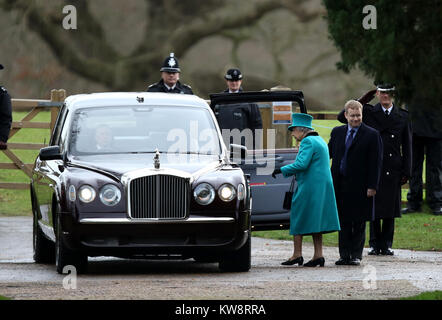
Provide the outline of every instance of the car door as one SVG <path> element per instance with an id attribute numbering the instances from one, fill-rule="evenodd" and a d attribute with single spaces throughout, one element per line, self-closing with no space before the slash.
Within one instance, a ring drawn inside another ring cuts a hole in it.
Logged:
<path id="1" fill-rule="evenodd" d="M 285 192 L 289 190 L 292 179 L 277 175 L 275 180 L 271 175 L 273 169 L 278 168 L 294 162 L 297 154 L 297 148 L 292 147 L 290 139 L 284 146 L 277 148 L 269 146 L 265 149 L 248 149 L 245 159 L 235 161 L 240 165 L 244 172 L 250 176 L 250 182 L 252 197 L 252 226 L 253 230 L 262 230 L 285 229 L 289 228 L 290 212 L 282 208 Z M 287 102 L 292 103 L 292 112 L 297 112 L 295 106 L 299 106 L 299 112 L 307 113 L 303 95 L 300 91 L 279 91 L 275 92 L 243 92 L 234 94 L 224 93 L 210 95 L 212 110 L 217 111 L 224 106 L 228 105 L 254 103 L 261 105 L 268 105 L 268 103 L 283 102 Z M 230 139 L 225 138 L 226 145 L 228 146 Z M 217 118 L 219 122 L 223 121 L 222 117 Z M 265 135 L 269 133 L 265 131 L 261 133 Z M 236 141 L 243 141 L 240 138 Z M 215 112 L 216 116 L 220 112 Z M 257 145 L 254 143 L 249 145 Z"/>

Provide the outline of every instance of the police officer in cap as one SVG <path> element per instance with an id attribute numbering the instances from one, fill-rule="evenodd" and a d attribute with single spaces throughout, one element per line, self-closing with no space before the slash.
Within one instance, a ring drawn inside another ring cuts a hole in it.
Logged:
<path id="1" fill-rule="evenodd" d="M 247 143 L 244 136 L 241 137 L 241 144 L 246 146 L 249 148 L 255 148 L 259 147 L 253 142 L 256 141 L 256 129 L 261 129 L 263 128 L 261 115 L 257 104 L 253 103 L 236 103 L 238 104 L 217 105 L 215 109 L 215 114 L 221 129 L 227 129 L 231 130 L 236 129 L 242 131 L 249 128 L 252 132 L 253 140 Z M 238 93 L 243 91 L 241 86 L 243 75 L 239 69 L 229 69 L 224 76 L 228 87 L 223 93 Z M 234 140 L 231 135 L 230 144 Z"/>
<path id="2" fill-rule="evenodd" d="M 228 88 L 223 92 L 235 93 L 242 92 L 243 90 L 241 86 L 242 82 L 243 75 L 239 69 L 229 69 L 226 73 L 224 77 L 226 81 L 227 86 Z"/>
<path id="3" fill-rule="evenodd" d="M 8 147 L 6 143 L 8 139 L 11 126 L 12 122 L 12 113 L 11 98 L 7 91 L 4 87 L 0 86 L 0 149 L 4 150 Z M 0 64 L 0 70 L 4 69 L 3 65 Z"/>
<path id="4" fill-rule="evenodd" d="M 368 255 L 394 255 L 393 251 L 391 250 L 394 233 L 394 219 L 401 216 L 401 186 L 407 182 L 411 175 L 412 152 L 411 143 L 411 125 L 409 119 L 408 111 L 397 106 L 393 102 L 393 96 L 395 89 L 394 85 L 386 83 L 378 83 L 375 93 L 380 102 L 374 106 L 367 103 L 373 98 L 373 90 L 360 98 L 360 102 L 363 101 L 363 114 L 362 121 L 367 125 L 379 131 L 382 140 L 383 148 L 383 153 L 382 166 L 379 186 L 375 198 L 375 220 L 370 223 L 370 239 L 369 243 L 371 248 Z M 339 121 L 346 123 L 343 110 L 338 117 Z"/>
<path id="5" fill-rule="evenodd" d="M 185 84 L 181 84 L 179 80 L 179 75 L 181 71 L 179 66 L 178 61 L 174 55 L 174 53 L 170 53 L 170 56 L 166 58 L 160 70 L 162 79 L 158 82 L 149 86 L 147 90 L 149 92 L 159 92 L 172 93 L 189 94 L 193 94 L 191 87 Z"/>

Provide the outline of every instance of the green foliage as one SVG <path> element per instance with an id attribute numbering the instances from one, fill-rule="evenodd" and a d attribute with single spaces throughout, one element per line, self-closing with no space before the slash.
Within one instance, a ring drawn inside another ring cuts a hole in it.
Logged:
<path id="1" fill-rule="evenodd" d="M 346 72 L 353 68 L 359 67 L 367 76 L 371 77 L 376 81 L 390 82 L 396 85 L 398 101 L 409 105 L 410 111 L 418 104 L 420 108 L 427 108 L 440 111 L 440 103 L 442 96 L 442 55 L 441 51 L 442 37 L 441 2 L 437 0 L 418 1 L 414 0 L 380 0 L 376 1 L 354 0 L 339 1 L 331 0 L 323 0 L 327 13 L 328 27 L 330 36 L 341 53 L 341 60 L 338 64 L 338 68 Z M 376 7 L 376 29 L 364 29 L 362 22 L 370 13 L 363 13 L 363 8 L 371 2 Z"/>
<path id="2" fill-rule="evenodd" d="M 433 291 L 431 292 L 425 292 L 420 294 L 416 296 L 409 297 L 398 299 L 401 300 L 442 300 L 442 291 Z"/>

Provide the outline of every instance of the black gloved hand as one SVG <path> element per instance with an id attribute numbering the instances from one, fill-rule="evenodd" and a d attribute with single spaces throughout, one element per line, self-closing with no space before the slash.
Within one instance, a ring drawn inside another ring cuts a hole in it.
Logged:
<path id="1" fill-rule="evenodd" d="M 7 144 L 5 142 L 1 141 L 0 142 L 0 150 L 6 150 L 7 148 Z"/>
<path id="2" fill-rule="evenodd" d="M 277 168 L 273 171 L 272 176 L 272 177 L 276 179 L 276 174 L 281 174 L 282 172 L 280 168 Z"/>

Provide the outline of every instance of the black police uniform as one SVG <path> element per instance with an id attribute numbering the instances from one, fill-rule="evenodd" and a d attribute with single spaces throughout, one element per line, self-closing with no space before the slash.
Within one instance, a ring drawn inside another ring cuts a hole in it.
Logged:
<path id="1" fill-rule="evenodd" d="M 160 81 L 156 83 L 151 85 L 147 88 L 147 92 L 162 92 L 167 93 L 190 94 L 194 94 L 190 86 L 185 84 L 183 84 L 178 81 L 173 88 L 168 88 L 164 82 L 162 78 Z M 179 73 L 181 72 L 178 61 L 175 57 L 174 53 L 170 53 L 169 57 L 165 59 L 160 71 L 161 72 Z"/>
<path id="2" fill-rule="evenodd" d="M 413 153 L 412 174 L 409 185 L 410 187 L 407 196 L 408 203 L 404 213 L 419 211 L 423 200 L 423 182 L 422 178 L 424 158 L 426 155 L 426 177 L 425 181 L 426 189 L 426 202 L 434 214 L 438 215 L 442 215 L 442 124 L 440 111 L 426 110 L 425 107 L 431 104 L 425 100 L 425 97 L 419 97 L 416 95 L 415 99 L 410 105 L 410 111 L 412 126 L 412 147 Z"/>
<path id="3" fill-rule="evenodd" d="M 181 84 L 178 80 L 174 88 L 170 89 L 166 87 L 163 80 L 161 79 L 160 81 L 156 83 L 149 86 L 147 90 L 149 92 L 163 92 L 168 93 L 189 94 L 194 94 L 190 86 L 189 86 L 185 84 Z"/>
<path id="4" fill-rule="evenodd" d="M 6 89 L 0 86 L 0 141 L 6 143 L 8 139 L 9 134 L 12 122 L 12 111 L 11 98 Z M 4 68 L 0 65 L 0 70 Z"/>
<path id="5" fill-rule="evenodd" d="M 394 231 L 394 218 L 401 216 L 401 181 L 410 178 L 411 174 L 411 163 L 412 159 L 411 144 L 411 127 L 408 115 L 408 111 L 393 105 L 391 112 L 388 116 L 385 114 L 380 103 L 375 106 L 368 104 L 363 105 L 363 122 L 367 125 L 379 131 L 383 145 L 383 157 L 381 174 L 379 186 L 375 198 L 375 221 L 370 223 L 370 247 L 374 248 L 376 253 L 392 254 L 393 253 L 389 250 L 392 246 Z M 344 123 L 347 122 L 343 110 L 338 116 L 338 120 Z M 380 223 L 381 218 L 383 221 L 382 230 Z"/>
<path id="6" fill-rule="evenodd" d="M 253 103 L 239 103 L 235 104 L 217 105 L 214 110 L 220 129 L 227 129 L 231 130 L 236 129 L 241 130 L 248 129 L 252 130 L 254 141 L 256 137 L 255 133 L 256 129 L 261 129 L 263 128 L 261 115 L 257 104 Z M 231 69 L 226 72 L 225 79 L 228 80 L 242 80 L 242 73 L 237 69 Z M 245 136 L 241 138 L 241 145 L 246 145 Z M 233 143 L 233 137 L 232 136 L 229 143 Z M 223 92 L 228 93 L 230 89 L 227 89 Z M 254 143 L 252 147 L 256 148 L 256 143 Z M 244 91 L 240 87 L 239 92 Z"/>

